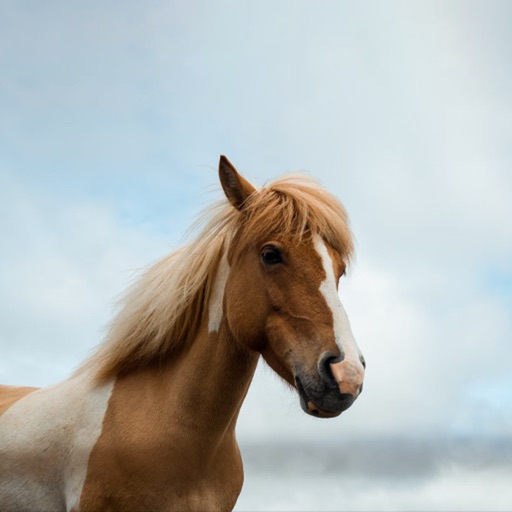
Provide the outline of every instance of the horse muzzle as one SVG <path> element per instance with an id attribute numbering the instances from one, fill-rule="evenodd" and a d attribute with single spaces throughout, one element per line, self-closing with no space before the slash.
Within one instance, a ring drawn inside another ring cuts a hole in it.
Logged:
<path id="1" fill-rule="evenodd" d="M 318 367 L 318 373 L 312 376 L 299 371 L 295 375 L 295 383 L 300 399 L 301 408 L 308 414 L 323 418 L 331 418 L 339 415 L 350 407 L 362 392 L 365 366 L 364 359 L 355 363 L 347 361 L 325 362 Z"/>

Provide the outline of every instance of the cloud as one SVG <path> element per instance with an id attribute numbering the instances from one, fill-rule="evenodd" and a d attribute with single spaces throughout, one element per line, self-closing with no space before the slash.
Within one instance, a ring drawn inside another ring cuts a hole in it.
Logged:
<path id="1" fill-rule="evenodd" d="M 512 248 L 512 178 L 510 172 L 511 69 L 505 45 L 508 32 L 496 3 L 489 7 L 419 3 L 356 4 L 291 2 L 253 6 L 229 1 L 204 4 L 193 2 L 158 3 L 143 7 L 128 1 L 120 12 L 112 3 L 86 10 L 49 4 L 41 11 L 10 7 L 2 24 L 0 127 L 2 198 L 2 266 L 9 269 L 0 279 L 2 374 L 8 382 L 46 384 L 64 377 L 100 339 L 114 299 L 129 282 L 131 272 L 165 254 L 177 241 L 205 200 L 204 187 L 215 182 L 214 169 L 219 153 L 227 153 L 240 170 L 260 184 L 290 169 L 306 169 L 346 203 L 357 240 L 358 258 L 340 293 L 369 366 L 364 394 L 339 420 L 324 423 L 302 415 L 296 398 L 268 369 L 259 369 L 240 418 L 239 433 L 244 440 L 320 436 L 333 439 L 358 432 L 506 432 L 512 417 L 506 377 L 510 372 L 511 290 L 491 283 L 511 274 Z"/>
<path id="2" fill-rule="evenodd" d="M 246 482 L 236 506 L 236 510 L 429 510 L 509 510 L 512 503 L 512 495 L 506 482 L 510 477 L 510 450 L 506 440 L 475 444 L 451 440 L 415 441 L 404 439 L 373 440 L 367 438 L 357 441 L 345 440 L 336 445 L 271 443 L 267 445 L 249 445 L 241 450 L 247 463 L 245 468 Z"/>
<path id="3" fill-rule="evenodd" d="M 3 179 L 0 215 L 10 221 L 2 225 L 1 235 L 3 243 L 2 260 L 3 271 L 0 280 L 0 301 L 2 312 L 2 321 L 0 327 L 0 342 L 2 349 L 2 362 L 0 371 L 3 383 L 48 385 L 67 376 L 73 369 L 101 339 L 103 329 L 111 316 L 115 298 L 132 278 L 134 271 L 156 258 L 169 247 L 164 238 L 142 229 L 123 227 L 106 205 L 97 202 L 67 203 L 46 194 L 42 196 L 12 180 Z"/>

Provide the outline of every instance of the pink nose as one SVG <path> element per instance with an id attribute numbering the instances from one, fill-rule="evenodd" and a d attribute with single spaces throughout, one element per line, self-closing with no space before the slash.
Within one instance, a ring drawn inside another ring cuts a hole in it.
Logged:
<path id="1" fill-rule="evenodd" d="M 349 394 L 356 398 L 361 391 L 364 378 L 365 370 L 364 364 L 362 360 L 343 360 L 341 362 L 330 364 L 331 371 L 338 385 L 341 394 Z"/>

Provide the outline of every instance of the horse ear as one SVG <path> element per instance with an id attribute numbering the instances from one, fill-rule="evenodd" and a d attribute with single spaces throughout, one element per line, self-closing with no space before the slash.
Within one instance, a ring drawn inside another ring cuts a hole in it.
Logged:
<path id="1" fill-rule="evenodd" d="M 236 209 L 242 210 L 246 200 L 256 189 L 246 180 L 240 175 L 228 159 L 223 155 L 221 154 L 219 164 L 219 178 L 227 198 Z"/>

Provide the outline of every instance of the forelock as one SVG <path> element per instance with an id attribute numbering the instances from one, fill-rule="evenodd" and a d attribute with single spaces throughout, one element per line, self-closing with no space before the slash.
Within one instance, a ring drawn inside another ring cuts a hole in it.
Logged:
<path id="1" fill-rule="evenodd" d="M 245 245 L 260 242 L 270 236 L 281 236 L 290 237 L 299 244 L 306 235 L 318 234 L 341 255 L 346 264 L 353 256 L 353 243 L 347 214 L 341 202 L 333 195 L 323 188 L 314 180 L 308 177 L 293 175 L 278 180 L 263 188 L 249 197 L 244 206 L 240 225 L 241 243 Z"/>

